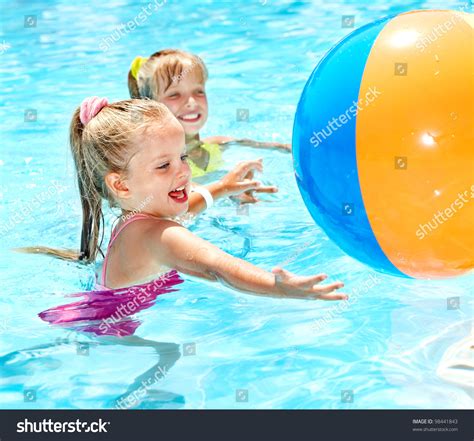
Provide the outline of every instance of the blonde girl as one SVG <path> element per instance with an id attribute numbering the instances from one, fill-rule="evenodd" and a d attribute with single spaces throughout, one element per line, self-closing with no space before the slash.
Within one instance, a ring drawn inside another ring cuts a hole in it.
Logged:
<path id="1" fill-rule="evenodd" d="M 191 184 L 191 173 L 186 154 L 185 130 L 166 106 L 151 100 L 132 99 L 109 104 L 105 98 L 90 97 L 74 113 L 70 128 L 70 141 L 76 168 L 83 213 L 80 252 L 40 248 L 28 249 L 28 251 L 45 252 L 64 258 L 94 262 L 99 252 L 99 238 L 103 230 L 102 203 L 105 199 L 113 206 L 119 207 L 122 213 L 107 250 L 101 276 L 102 285 L 106 288 L 115 289 L 150 283 L 173 269 L 179 272 L 211 280 L 220 280 L 239 290 L 259 295 L 290 298 L 334 300 L 347 299 L 346 295 L 336 292 L 344 285 L 340 282 L 320 285 L 327 275 L 298 276 L 278 267 L 269 272 L 228 254 L 212 244 L 198 237 L 174 220 L 188 210 Z"/>

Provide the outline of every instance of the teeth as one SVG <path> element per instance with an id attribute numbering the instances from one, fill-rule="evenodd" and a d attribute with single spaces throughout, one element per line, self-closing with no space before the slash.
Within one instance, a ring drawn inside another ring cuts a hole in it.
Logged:
<path id="1" fill-rule="evenodd" d="M 185 189 L 185 186 L 183 186 L 181 187 L 177 188 L 173 191 L 181 191 Z"/>
<path id="2" fill-rule="evenodd" d="M 190 119 L 188 120 L 195 119 L 200 115 L 196 113 L 192 113 L 194 114 L 190 114 L 182 116 L 181 118 L 185 120 Z"/>

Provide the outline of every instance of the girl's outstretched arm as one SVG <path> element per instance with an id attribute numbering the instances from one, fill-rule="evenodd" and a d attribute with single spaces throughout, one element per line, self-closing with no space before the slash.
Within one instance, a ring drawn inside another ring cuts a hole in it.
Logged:
<path id="1" fill-rule="evenodd" d="M 260 142 L 253 140 L 244 138 L 240 139 L 223 136 L 215 136 L 204 139 L 204 141 L 208 143 L 215 143 L 219 144 L 223 149 L 227 148 L 229 143 L 237 143 L 246 146 L 258 148 L 272 148 L 281 150 L 291 152 L 291 145 L 289 144 L 273 142 Z"/>
<path id="2" fill-rule="evenodd" d="M 268 272 L 244 260 L 233 257 L 212 244 L 198 237 L 180 225 L 170 220 L 160 220 L 158 226 L 153 229 L 152 238 L 149 242 L 153 248 L 152 253 L 156 258 L 158 263 L 166 265 L 184 273 L 213 280 L 221 280 L 239 290 L 271 297 L 307 299 L 340 300 L 347 300 L 347 295 L 333 292 L 344 286 L 342 282 L 336 282 L 326 285 L 319 285 L 319 283 L 328 277 L 323 274 L 311 276 L 298 276 L 279 268 L 275 268 L 272 272 Z"/>

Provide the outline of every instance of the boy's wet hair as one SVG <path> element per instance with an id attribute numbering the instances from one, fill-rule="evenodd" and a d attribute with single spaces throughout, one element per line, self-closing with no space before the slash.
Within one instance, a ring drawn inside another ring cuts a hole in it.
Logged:
<path id="1" fill-rule="evenodd" d="M 147 98 L 157 100 L 160 94 L 166 92 L 172 84 L 176 84 L 189 74 L 196 76 L 204 85 L 208 78 L 208 74 L 207 69 L 203 61 L 199 56 L 183 51 L 175 49 L 166 49 L 153 53 L 141 66 L 135 78 L 131 69 L 128 74 L 128 85 L 131 98 Z"/>

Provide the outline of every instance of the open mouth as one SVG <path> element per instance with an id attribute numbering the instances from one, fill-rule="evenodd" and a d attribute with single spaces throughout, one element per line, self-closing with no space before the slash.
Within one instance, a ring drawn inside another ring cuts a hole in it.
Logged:
<path id="1" fill-rule="evenodd" d="M 190 113 L 190 114 L 179 116 L 178 119 L 187 123 L 195 123 L 199 121 L 201 117 L 201 114 L 199 113 Z"/>
<path id="2" fill-rule="evenodd" d="M 168 193 L 169 197 L 173 199 L 175 202 L 182 203 L 187 202 L 188 198 L 188 195 L 185 186 L 182 186 L 175 189 Z"/>

